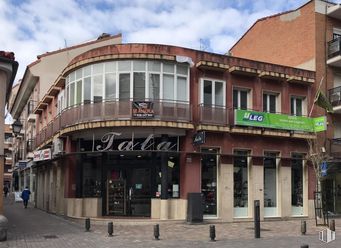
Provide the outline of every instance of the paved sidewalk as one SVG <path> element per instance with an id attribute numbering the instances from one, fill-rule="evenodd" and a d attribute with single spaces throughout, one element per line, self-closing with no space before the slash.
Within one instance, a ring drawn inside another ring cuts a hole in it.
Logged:
<path id="1" fill-rule="evenodd" d="M 316 247 L 341 247 L 341 237 L 339 240 L 337 235 L 336 240 L 328 244 L 323 243 L 318 240 L 318 231 L 323 228 L 315 228 L 313 220 L 307 221 L 308 230 L 307 235 L 303 236 L 300 233 L 300 220 L 262 222 L 261 225 L 262 230 L 261 235 L 262 239 L 254 239 L 253 222 L 233 223 L 215 223 L 217 235 L 217 242 L 209 242 L 209 224 L 191 225 L 180 222 L 160 222 L 160 232 L 161 236 L 159 241 L 153 240 L 153 226 L 155 222 L 151 223 L 147 221 L 138 221 L 134 224 L 129 220 L 113 220 L 114 224 L 114 237 L 107 237 L 107 223 L 111 220 L 95 221 L 91 222 L 91 232 L 84 232 L 84 220 L 71 220 L 44 212 L 31 206 L 27 209 L 24 209 L 22 203 L 14 203 L 8 199 L 5 199 L 5 215 L 9 220 L 8 241 L 0 242 L 0 247 L 28 247 L 33 248 L 46 247 L 53 248 L 70 247 L 74 248 L 97 247 L 101 248 L 110 247 L 131 247 L 135 248 L 140 247 L 182 247 L 221 247 L 246 248 L 263 247 L 261 248 L 300 247 L 304 244 L 309 244 L 309 248 Z M 336 230 L 341 230 L 341 219 L 336 221 Z"/>

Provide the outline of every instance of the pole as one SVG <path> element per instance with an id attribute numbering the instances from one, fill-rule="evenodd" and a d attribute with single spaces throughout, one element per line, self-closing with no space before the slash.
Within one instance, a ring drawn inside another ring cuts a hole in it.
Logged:
<path id="1" fill-rule="evenodd" d="M 260 238 L 260 202 L 259 200 L 255 200 L 254 203 L 254 226 L 255 234 L 255 238 Z"/>

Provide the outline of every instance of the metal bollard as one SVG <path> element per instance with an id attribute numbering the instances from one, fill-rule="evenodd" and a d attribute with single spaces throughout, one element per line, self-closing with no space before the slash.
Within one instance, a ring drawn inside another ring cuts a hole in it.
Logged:
<path id="1" fill-rule="evenodd" d="M 254 203 L 254 226 L 255 234 L 255 238 L 260 238 L 260 202 L 259 200 L 255 200 Z"/>
<path id="2" fill-rule="evenodd" d="M 329 228 L 331 231 L 335 231 L 335 220 L 331 220 L 330 223 Z"/>
<path id="3" fill-rule="evenodd" d="M 155 224 L 157 225 L 154 225 L 154 234 L 155 240 L 159 240 L 160 233 L 159 228 L 159 224 Z"/>
<path id="4" fill-rule="evenodd" d="M 88 231 L 90 230 L 90 218 L 86 218 L 85 221 L 85 230 Z"/>
<path id="5" fill-rule="evenodd" d="M 108 236 L 111 236 L 109 237 L 113 236 L 113 222 L 109 222 L 108 225 Z"/>
<path id="6" fill-rule="evenodd" d="M 309 245 L 303 244 L 305 245 L 301 245 L 301 248 L 309 248 Z"/>
<path id="7" fill-rule="evenodd" d="M 210 241 L 215 241 L 216 235 L 215 229 L 215 225 L 210 225 L 209 234 L 210 232 Z"/>
<path id="8" fill-rule="evenodd" d="M 306 234 L 306 221 L 302 220 L 301 223 L 301 234 L 304 235 Z"/>

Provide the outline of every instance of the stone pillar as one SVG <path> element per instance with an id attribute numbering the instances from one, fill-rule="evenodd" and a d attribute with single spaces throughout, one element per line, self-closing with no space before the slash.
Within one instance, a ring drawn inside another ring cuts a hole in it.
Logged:
<path id="1" fill-rule="evenodd" d="M 234 190 L 233 183 L 233 164 L 223 164 L 223 163 L 219 165 L 219 171 L 218 176 L 219 188 L 218 186 L 219 192 L 219 211 L 218 211 L 221 218 L 224 221 L 232 222 L 233 220 L 234 207 L 233 205 L 234 193 L 233 195 Z"/>
<path id="2" fill-rule="evenodd" d="M 166 152 L 162 152 L 161 155 L 161 194 L 160 213 L 160 219 L 162 220 L 166 220 L 169 218 L 168 207 L 168 155 Z M 168 139 L 168 135 L 162 135 L 162 141 L 166 143 Z"/>

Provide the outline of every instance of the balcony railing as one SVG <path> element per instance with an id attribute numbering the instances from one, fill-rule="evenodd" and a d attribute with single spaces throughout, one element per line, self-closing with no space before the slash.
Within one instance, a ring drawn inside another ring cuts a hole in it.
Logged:
<path id="1" fill-rule="evenodd" d="M 337 158 L 341 158 L 341 138 L 335 138 L 327 140 L 329 141 L 329 148 L 328 146 L 329 150 L 330 156 Z"/>
<path id="2" fill-rule="evenodd" d="M 341 47 L 341 38 L 337 38 L 333 40 L 328 42 L 328 59 L 332 58 L 338 55 L 340 55 Z"/>
<path id="3" fill-rule="evenodd" d="M 199 122 L 202 124 L 218 125 L 222 125 L 224 126 L 228 125 L 228 112 L 226 108 L 227 107 L 215 105 L 208 105 L 200 104 L 199 107 Z"/>
<path id="4" fill-rule="evenodd" d="M 337 106 L 341 105 L 341 86 L 340 86 L 329 90 L 329 101 L 331 102 L 332 106 Z"/>
<path id="5" fill-rule="evenodd" d="M 60 130 L 73 125 L 83 123 L 98 121 L 123 120 L 128 120 L 133 119 L 132 114 L 132 105 L 133 101 L 123 101 L 111 101 L 92 103 L 75 105 L 66 109 L 52 121 L 42 130 L 36 135 L 35 144 L 38 146 L 50 138 Z M 192 119 L 191 106 L 188 102 L 154 101 L 153 102 L 154 117 L 151 119 L 154 120 L 184 122 L 190 122 Z"/>

